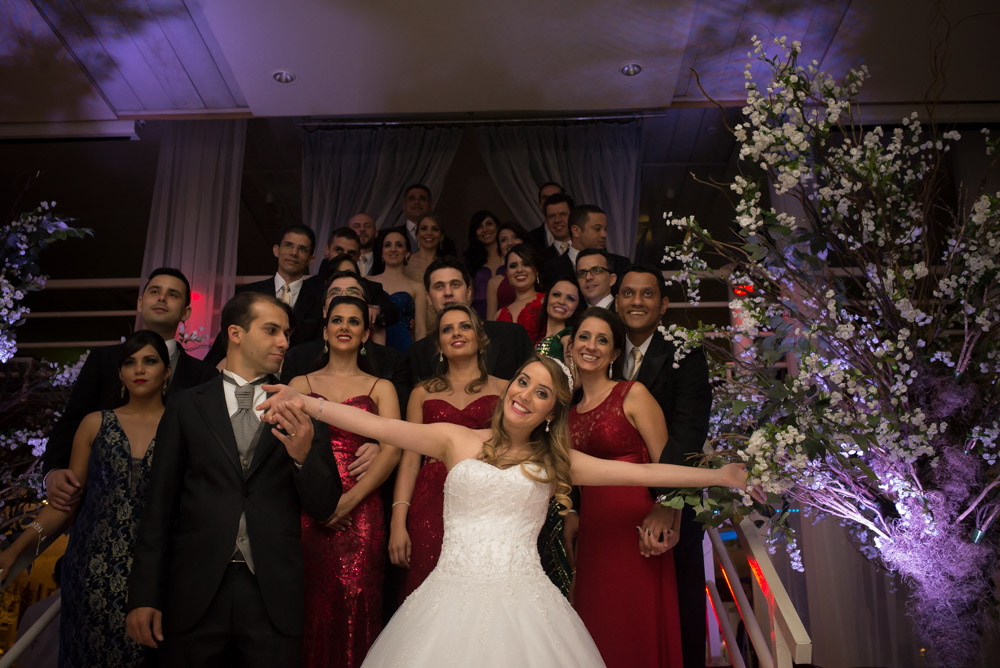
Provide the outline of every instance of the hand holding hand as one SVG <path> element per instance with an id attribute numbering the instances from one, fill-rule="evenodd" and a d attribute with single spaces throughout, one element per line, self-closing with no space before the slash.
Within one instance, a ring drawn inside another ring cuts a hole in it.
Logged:
<path id="1" fill-rule="evenodd" d="M 676 545 L 679 540 L 679 532 L 673 529 L 677 511 L 655 503 L 638 529 L 639 533 L 639 552 L 644 557 L 648 557 L 661 555 Z"/>
<path id="2" fill-rule="evenodd" d="M 370 442 L 366 442 L 361 445 L 355 453 L 356 460 L 348 466 L 347 474 L 360 480 L 362 476 L 366 473 L 373 462 L 380 452 L 380 447 L 378 443 Z"/>
<path id="3" fill-rule="evenodd" d="M 71 506 L 79 502 L 82 496 L 83 488 L 78 479 L 71 469 L 65 468 L 51 471 L 45 479 L 47 500 L 54 509 L 67 512 L 72 510 Z"/>
<path id="4" fill-rule="evenodd" d="M 335 531 L 339 531 L 350 527 L 353 523 L 349 516 L 356 506 L 358 502 L 353 501 L 349 494 L 343 494 L 340 498 L 338 505 L 333 515 L 324 522 L 324 526 Z"/>
<path id="5" fill-rule="evenodd" d="M 290 457 L 299 465 L 303 464 L 311 448 L 313 436 L 313 427 L 312 420 L 301 410 L 292 403 L 278 405 L 274 412 L 276 427 L 272 427 L 272 434 L 283 443 Z"/>
<path id="6" fill-rule="evenodd" d="M 157 647 L 157 641 L 162 642 L 164 638 L 162 631 L 162 614 L 160 610 L 150 607 L 140 607 L 130 610 L 126 618 L 126 629 L 128 634 L 133 640 L 142 645 L 153 648 Z"/>
<path id="7" fill-rule="evenodd" d="M 302 395 L 292 388 L 286 385 L 272 385 L 266 384 L 262 386 L 265 391 L 272 394 L 266 400 L 256 407 L 265 412 L 261 419 L 275 425 L 277 419 L 275 414 L 278 407 L 285 404 L 289 404 L 293 405 L 300 411 L 304 413 L 304 403 Z"/>

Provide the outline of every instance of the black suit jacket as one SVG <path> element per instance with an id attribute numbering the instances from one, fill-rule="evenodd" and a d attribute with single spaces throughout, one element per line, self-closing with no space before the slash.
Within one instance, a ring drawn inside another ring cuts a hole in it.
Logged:
<path id="1" fill-rule="evenodd" d="M 555 247 L 547 243 L 546 227 L 544 223 L 529 231 L 530 243 L 539 253 L 543 264 L 555 258 L 559 255 Z"/>
<path id="2" fill-rule="evenodd" d="M 486 321 L 484 325 L 486 334 L 489 340 L 486 363 L 488 373 L 502 379 L 511 379 L 519 367 L 532 354 L 533 346 L 524 328 L 516 323 L 492 321 Z M 436 346 L 436 333 L 427 336 L 414 343 L 409 350 L 410 370 L 414 377 L 414 382 L 420 382 L 433 376 L 437 365 L 438 352 Z"/>
<path id="3" fill-rule="evenodd" d="M 576 275 L 576 268 L 570 260 L 567 252 L 544 262 L 542 271 L 545 284 L 549 285 L 563 277 Z M 610 268 L 618 277 L 612 288 L 612 294 L 617 295 L 619 283 L 632 263 L 628 258 L 616 254 L 608 253 L 611 264 Z"/>
<path id="4" fill-rule="evenodd" d="M 292 308 L 293 319 L 291 323 L 292 331 L 289 343 L 289 347 L 308 341 L 311 337 L 308 324 L 311 317 L 321 310 L 324 298 L 322 281 L 316 282 L 312 277 L 304 280 L 301 287 L 295 304 Z M 204 361 L 213 366 L 217 365 L 227 354 L 228 339 L 224 332 L 220 331 L 217 335 L 210 350 L 205 356 Z M 276 296 L 276 276 L 256 282 L 237 286 L 234 294 L 239 294 L 243 292 L 256 292 L 272 296 Z M 306 327 L 299 327 L 305 323 Z"/>
<path id="5" fill-rule="evenodd" d="M 55 469 L 68 467 L 75 434 L 83 418 L 90 413 L 109 407 L 120 397 L 121 384 L 118 373 L 118 363 L 123 343 L 92 349 L 81 369 L 62 414 L 50 433 L 43 459 L 43 474 Z M 181 348 L 175 370 L 172 368 L 166 396 L 167 400 L 179 391 L 204 383 L 218 374 L 215 368 L 189 355 Z"/>
<path id="6" fill-rule="evenodd" d="M 409 395 L 412 385 L 409 363 L 406 355 L 395 349 L 370 341 L 365 344 L 366 353 L 365 357 L 369 364 L 371 373 L 379 378 L 390 380 L 395 387 L 400 404 L 401 414 L 405 412 Z M 297 346 L 287 352 L 281 372 L 281 382 L 286 384 L 293 378 L 320 369 L 326 362 L 321 358 L 324 341 L 320 339 Z"/>
<path id="7" fill-rule="evenodd" d="M 220 377 L 178 394 L 167 408 L 157 430 L 150 483 L 139 528 L 129 583 L 128 609 L 147 606 L 162 610 L 165 633 L 183 632 L 196 624 L 211 603 L 233 554 L 240 516 L 244 511 L 261 596 L 273 624 L 284 635 L 300 635 L 303 630 L 303 571 L 300 529 L 302 509 L 321 521 L 334 513 L 343 489 L 324 429 L 316 429 L 312 447 L 300 471 L 265 424 L 246 476 L 243 472 Z"/>
<path id="8" fill-rule="evenodd" d="M 706 357 L 702 348 L 693 349 L 679 363 L 679 368 L 673 368 L 675 349 L 674 345 L 664 340 L 658 331 L 654 333 L 636 379 L 648 389 L 663 411 L 668 430 L 668 441 L 658 462 L 681 465 L 692 464 L 687 458 L 690 453 L 701 453 L 708 434 L 712 398 Z M 618 372 L 622 374 L 625 354 L 617 361 Z M 667 490 L 656 490 L 657 495 Z"/>

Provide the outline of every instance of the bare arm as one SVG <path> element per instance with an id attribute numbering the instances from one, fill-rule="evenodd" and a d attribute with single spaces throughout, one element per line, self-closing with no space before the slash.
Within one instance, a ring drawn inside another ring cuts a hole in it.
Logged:
<path id="1" fill-rule="evenodd" d="M 408 568 L 412 545 L 407 531 L 407 519 L 415 484 L 421 465 L 421 456 L 413 452 L 404 452 L 397 471 L 391 511 L 390 530 L 388 545 L 390 559 L 394 565 Z M 422 384 L 418 385 L 411 393 L 407 409 L 407 421 L 413 424 L 422 424 L 422 406 L 427 393 Z"/>
<path id="2" fill-rule="evenodd" d="M 627 417 L 640 433 L 646 446 L 651 461 L 658 462 L 668 438 L 667 427 L 663 413 L 659 405 L 645 386 L 640 383 L 634 383 L 626 394 L 623 404 L 623 408 Z"/>
<path id="3" fill-rule="evenodd" d="M 696 488 L 714 486 L 722 486 L 740 488 L 746 488 L 746 472 L 743 464 L 729 464 L 719 469 L 712 469 L 664 464 L 639 464 L 596 458 L 574 450 L 570 452 L 571 476 L 573 484 L 597 486 L 691 487 Z"/>
<path id="4" fill-rule="evenodd" d="M 474 455 L 482 447 L 473 431 L 462 426 L 445 423 L 414 425 L 399 420 L 382 417 L 354 407 L 302 395 L 290 387 L 281 385 L 265 385 L 264 390 L 275 393 L 258 407 L 265 411 L 264 419 L 272 423 L 276 421 L 279 410 L 285 404 L 294 405 L 312 417 L 355 434 L 363 435 L 383 443 L 391 443 L 406 450 L 445 461 L 449 468 L 460 460 Z"/>

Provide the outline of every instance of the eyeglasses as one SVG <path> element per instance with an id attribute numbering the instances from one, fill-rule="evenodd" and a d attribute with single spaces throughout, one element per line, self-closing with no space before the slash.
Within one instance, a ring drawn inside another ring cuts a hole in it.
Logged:
<path id="1" fill-rule="evenodd" d="M 290 251 L 296 251 L 302 253 L 307 254 L 311 253 L 311 248 L 307 246 L 293 243 L 288 241 L 285 241 L 280 244 L 283 249 Z"/>
<path id="2" fill-rule="evenodd" d="M 364 299 L 364 294 L 360 288 L 352 287 L 345 288 L 333 287 L 328 290 L 328 297 L 350 296 Z"/>
<path id="3" fill-rule="evenodd" d="M 579 280 L 583 280 L 587 278 L 588 274 L 593 274 L 594 278 L 598 278 L 604 274 L 609 272 L 609 269 L 600 266 L 596 266 L 589 269 L 581 269 L 577 271 L 576 275 Z"/>

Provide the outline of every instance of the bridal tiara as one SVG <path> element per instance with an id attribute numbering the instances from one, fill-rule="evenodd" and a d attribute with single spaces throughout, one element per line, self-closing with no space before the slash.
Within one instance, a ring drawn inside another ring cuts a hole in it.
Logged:
<path id="1" fill-rule="evenodd" d="M 561 368 L 565 375 L 567 380 L 569 391 L 572 393 L 574 389 L 574 383 L 572 374 L 570 370 L 565 363 L 560 360 L 550 356 L 545 356 L 554 362 Z"/>

